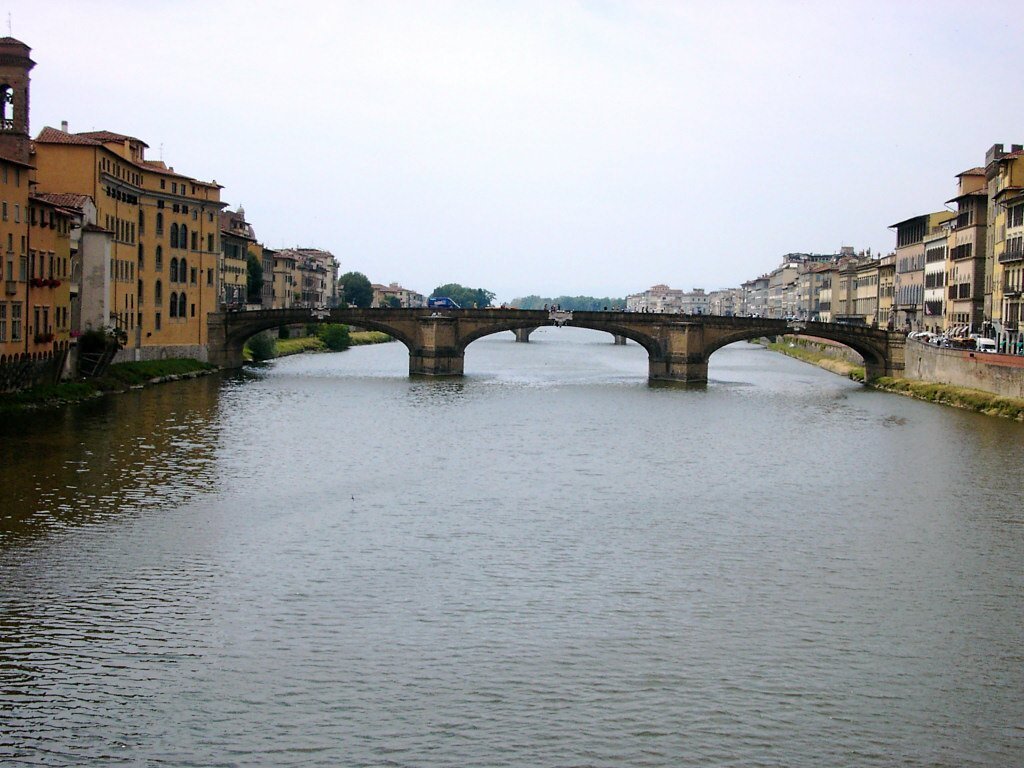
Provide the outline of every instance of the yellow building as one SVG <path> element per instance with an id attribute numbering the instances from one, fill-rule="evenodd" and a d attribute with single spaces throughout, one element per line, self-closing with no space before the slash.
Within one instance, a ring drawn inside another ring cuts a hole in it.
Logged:
<path id="1" fill-rule="evenodd" d="M 298 269 L 297 257 L 294 251 L 283 249 L 274 253 L 273 260 L 272 308 L 277 309 L 288 308 L 298 305 L 301 298 L 301 280 Z"/>
<path id="2" fill-rule="evenodd" d="M 990 201 L 989 214 L 989 263 L 991 267 L 991 317 L 993 329 L 1001 349 L 1014 352 L 1023 351 L 1024 332 L 1021 326 L 1024 316 L 1022 293 L 1024 289 L 1024 147 L 1013 145 L 1010 152 L 1003 152 L 1002 145 L 994 145 L 987 154 L 986 176 Z"/>
<path id="3" fill-rule="evenodd" d="M 868 258 L 856 265 L 856 271 L 854 279 L 854 290 L 855 296 L 854 311 L 859 322 L 869 325 L 874 325 L 878 323 L 879 260 Z"/>
<path id="4" fill-rule="evenodd" d="M 426 303 L 425 297 L 417 292 L 403 287 L 394 282 L 386 286 L 381 284 L 372 284 L 373 295 L 371 306 L 376 307 L 384 307 L 395 306 L 403 308 L 425 307 Z"/>
<path id="5" fill-rule="evenodd" d="M 984 301 L 986 286 L 985 263 L 988 197 L 984 168 L 973 168 L 957 175 L 958 195 L 946 202 L 957 206 L 956 218 L 949 223 L 945 269 L 947 290 L 946 294 L 944 331 L 953 331 L 966 327 L 971 332 L 981 332 L 984 322 Z"/>
<path id="6" fill-rule="evenodd" d="M 0 298 L 0 362 L 6 363 L 26 355 L 35 355 L 50 345 L 36 344 L 35 329 L 30 326 L 31 307 L 39 292 L 32 284 L 29 269 L 30 241 L 30 181 L 32 168 L 30 162 L 28 127 L 29 73 L 33 66 L 29 48 L 12 37 L 0 38 L 0 159 L 0 250 L 2 254 L 3 294 Z"/>
<path id="7" fill-rule="evenodd" d="M 40 192 L 87 194 L 96 204 L 97 225 L 113 233 L 108 274 L 83 278 L 81 291 L 106 291 L 108 311 L 107 325 L 127 334 L 127 348 L 120 359 L 147 359 L 172 356 L 204 358 L 207 338 L 207 313 L 219 310 L 220 210 L 220 186 L 177 173 L 162 163 L 145 159 L 146 143 L 136 138 L 107 131 L 70 133 L 64 123 L 61 130 L 45 127 L 34 141 L 34 160 Z"/>
<path id="8" fill-rule="evenodd" d="M 57 349 L 66 350 L 70 339 L 70 314 L 71 230 L 74 214 L 43 195 L 31 195 L 30 199 L 29 246 L 28 272 L 29 282 L 27 316 L 28 327 L 26 337 L 31 336 L 34 344 L 38 346 L 56 345 Z"/>
<path id="9" fill-rule="evenodd" d="M 878 271 L 878 299 L 877 318 L 879 327 L 892 329 L 895 325 L 895 320 L 893 304 L 895 291 L 895 254 L 891 253 L 879 260 Z"/>
<path id="10" fill-rule="evenodd" d="M 237 211 L 220 211 L 220 222 L 222 258 L 220 267 L 221 283 L 221 303 L 223 308 L 242 309 L 247 302 L 248 284 L 248 259 L 251 247 L 256 244 L 255 237 L 252 227 L 245 219 L 244 209 L 240 206 Z"/>
<path id="11" fill-rule="evenodd" d="M 0 244 L 3 254 L 4 292 L 0 300 L 0 354 L 6 362 L 10 357 L 38 351 L 33 341 L 34 336 L 26 327 L 27 308 L 30 304 L 30 280 L 28 268 L 29 166 L 7 157 L 0 156 Z"/>
<path id="12" fill-rule="evenodd" d="M 896 330 L 921 330 L 924 319 L 925 268 L 925 241 L 928 236 L 940 231 L 942 224 L 955 217 L 949 210 L 915 216 L 892 225 L 898 234 L 895 255 L 895 294 L 893 306 L 895 310 Z"/>

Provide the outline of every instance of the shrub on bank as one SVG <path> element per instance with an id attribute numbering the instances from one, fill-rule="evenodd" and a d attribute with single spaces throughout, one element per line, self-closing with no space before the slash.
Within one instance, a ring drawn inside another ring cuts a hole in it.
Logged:
<path id="1" fill-rule="evenodd" d="M 245 346 L 252 360 L 258 362 L 273 359 L 276 355 L 276 348 L 275 341 L 271 336 L 269 332 L 263 332 L 249 339 Z"/>
<path id="2" fill-rule="evenodd" d="M 316 327 L 316 334 L 329 351 L 341 351 L 347 349 L 351 343 L 349 327 L 343 324 L 323 324 Z"/>

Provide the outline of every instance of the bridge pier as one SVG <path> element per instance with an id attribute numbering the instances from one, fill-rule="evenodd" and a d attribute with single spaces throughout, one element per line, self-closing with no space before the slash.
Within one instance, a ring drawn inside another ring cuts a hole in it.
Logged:
<path id="1" fill-rule="evenodd" d="M 890 334 L 885 345 L 885 357 L 880 360 L 870 360 L 864 356 L 865 376 L 865 382 L 868 383 L 881 377 L 902 378 L 905 368 L 905 356 L 906 338 L 899 334 Z"/>
<path id="2" fill-rule="evenodd" d="M 409 369 L 410 375 L 443 376 L 462 376 L 464 371 L 464 351 L 458 344 L 458 325 L 455 317 L 444 315 L 417 318 L 417 344 L 410 348 L 410 360 Z"/>
<path id="3" fill-rule="evenodd" d="M 627 344 L 627 337 L 623 336 L 624 335 L 613 334 L 613 340 L 614 345 L 618 345 L 623 346 Z"/>
<path id="4" fill-rule="evenodd" d="M 244 341 L 232 344 L 228 337 L 226 323 L 227 315 L 223 313 L 209 313 L 208 318 L 207 351 L 207 362 L 222 368 L 240 368 L 244 363 L 243 351 Z"/>
<path id="5" fill-rule="evenodd" d="M 706 383 L 708 366 L 704 343 L 704 325 L 695 323 L 672 323 L 663 325 L 656 329 L 659 349 L 649 350 L 649 379 L 653 381 L 673 381 L 689 383 Z"/>
<path id="6" fill-rule="evenodd" d="M 528 343 L 530 335 L 538 328 L 536 327 L 531 327 L 527 328 L 517 328 L 512 330 L 515 336 L 515 341 L 521 343 Z"/>

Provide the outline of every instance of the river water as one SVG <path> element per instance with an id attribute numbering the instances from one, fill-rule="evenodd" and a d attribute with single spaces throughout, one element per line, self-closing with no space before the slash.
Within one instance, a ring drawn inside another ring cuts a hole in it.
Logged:
<path id="1" fill-rule="evenodd" d="M 406 349 L 397 343 L 282 359 L 258 371 L 163 385 L 59 411 L 5 420 L 0 445 L 0 764 L 15 765 L 240 766 L 1006 766 L 1024 764 L 1024 487 L 1019 468 L 1024 426 L 872 391 L 805 364 L 741 343 L 714 353 L 706 389 L 648 386 L 645 351 L 594 332 L 551 328 L 518 345 L 505 333 L 469 347 L 464 380 L 410 380 Z"/>

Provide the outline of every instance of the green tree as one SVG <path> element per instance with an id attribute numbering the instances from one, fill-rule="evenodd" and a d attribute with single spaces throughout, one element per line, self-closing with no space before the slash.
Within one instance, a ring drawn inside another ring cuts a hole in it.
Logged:
<path id="1" fill-rule="evenodd" d="M 261 260 L 254 255 L 250 253 L 247 258 L 247 302 L 254 304 L 260 304 L 262 297 L 263 271 Z"/>
<path id="2" fill-rule="evenodd" d="M 445 296 L 452 299 L 463 308 L 485 308 L 489 306 L 495 297 L 494 293 L 481 288 L 473 289 L 454 283 L 437 286 L 431 296 L 438 297 Z"/>
<path id="3" fill-rule="evenodd" d="M 263 332 L 247 340 L 247 345 L 254 361 L 263 361 L 272 359 L 276 356 L 275 341 L 270 332 Z"/>
<path id="4" fill-rule="evenodd" d="M 392 295 L 386 297 L 384 304 L 390 308 L 401 308 L 402 306 L 401 300 L 399 297 Z"/>
<path id="5" fill-rule="evenodd" d="M 350 346 L 350 341 L 349 326 L 342 324 L 323 324 L 317 327 L 317 335 L 324 343 L 327 348 L 332 351 L 340 351 L 346 349 Z"/>
<path id="6" fill-rule="evenodd" d="M 339 278 L 342 299 L 345 305 L 353 305 L 363 308 L 371 307 L 373 292 L 370 281 L 362 272 L 347 272 Z"/>
<path id="7" fill-rule="evenodd" d="M 523 309 L 540 309 L 557 305 L 564 310 L 575 311 L 586 311 L 621 310 L 625 308 L 625 300 L 621 298 L 581 296 L 573 296 L 543 297 L 536 295 L 529 296 L 513 299 L 510 305 Z"/>

